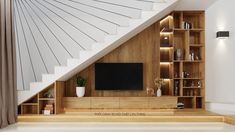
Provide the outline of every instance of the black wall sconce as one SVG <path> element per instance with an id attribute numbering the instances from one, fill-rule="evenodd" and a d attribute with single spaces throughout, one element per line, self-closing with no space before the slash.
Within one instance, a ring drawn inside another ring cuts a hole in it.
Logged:
<path id="1" fill-rule="evenodd" d="M 229 36 L 229 31 L 218 31 L 216 34 L 216 38 L 228 38 Z"/>

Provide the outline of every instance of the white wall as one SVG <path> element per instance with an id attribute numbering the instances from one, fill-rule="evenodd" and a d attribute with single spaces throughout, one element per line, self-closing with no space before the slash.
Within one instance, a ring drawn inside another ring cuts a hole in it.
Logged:
<path id="1" fill-rule="evenodd" d="M 222 110 L 231 111 L 235 112 L 235 54 L 235 38 L 234 34 L 235 30 L 235 0 L 217 0 L 213 5 L 206 10 L 206 88 L 207 86 L 206 93 L 206 100 L 208 103 L 207 107 L 215 111 Z M 230 37 L 227 39 L 216 39 L 216 32 L 222 30 L 226 30 L 230 31 Z"/>

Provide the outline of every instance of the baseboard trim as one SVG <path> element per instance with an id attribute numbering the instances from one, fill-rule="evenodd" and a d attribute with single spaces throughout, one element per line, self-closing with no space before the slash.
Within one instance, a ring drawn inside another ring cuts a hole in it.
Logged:
<path id="1" fill-rule="evenodd" d="M 235 115 L 235 103 L 222 103 L 210 102 L 206 102 L 206 110 L 217 113 L 225 115 Z"/>

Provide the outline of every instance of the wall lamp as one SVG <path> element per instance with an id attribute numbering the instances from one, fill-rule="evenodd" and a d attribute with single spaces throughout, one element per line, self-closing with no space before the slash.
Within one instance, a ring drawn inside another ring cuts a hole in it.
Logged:
<path id="1" fill-rule="evenodd" d="M 229 31 L 218 31 L 216 34 L 216 38 L 223 39 L 230 37 L 229 36 Z"/>

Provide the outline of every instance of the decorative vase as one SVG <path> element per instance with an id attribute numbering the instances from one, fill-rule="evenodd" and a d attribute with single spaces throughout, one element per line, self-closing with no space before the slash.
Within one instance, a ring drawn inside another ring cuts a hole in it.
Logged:
<path id="1" fill-rule="evenodd" d="M 161 88 L 158 88 L 157 91 L 157 97 L 161 97 L 162 96 L 162 92 Z"/>
<path id="2" fill-rule="evenodd" d="M 182 50 L 180 49 L 176 49 L 176 58 L 177 60 L 181 60 L 182 58 Z"/>
<path id="3" fill-rule="evenodd" d="M 83 97 L 85 94 L 85 87 L 76 87 L 76 93 L 77 97 Z"/>

